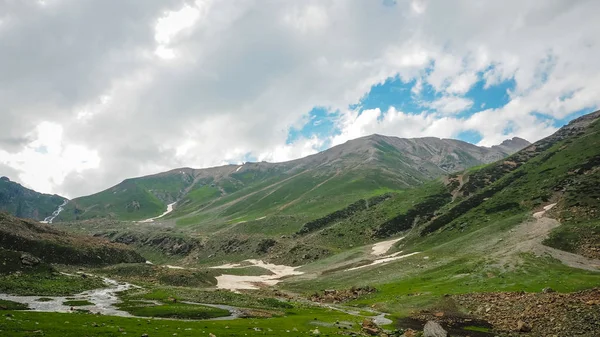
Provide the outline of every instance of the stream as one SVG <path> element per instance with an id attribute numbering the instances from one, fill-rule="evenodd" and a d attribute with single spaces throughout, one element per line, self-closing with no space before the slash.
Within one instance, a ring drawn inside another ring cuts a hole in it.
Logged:
<path id="1" fill-rule="evenodd" d="M 125 311 L 119 309 L 115 306 L 120 302 L 117 293 L 134 288 L 142 288 L 129 283 L 118 281 L 103 277 L 103 280 L 108 287 L 85 291 L 76 295 L 66 296 L 24 296 L 4 294 L 0 293 L 0 300 L 7 300 L 28 305 L 31 311 L 68 313 L 73 311 L 71 306 L 62 304 L 66 301 L 77 300 L 85 300 L 94 303 L 91 305 L 73 307 L 73 309 L 89 310 L 90 312 L 113 316 L 128 317 L 140 317 L 134 316 Z M 181 302 L 188 304 L 217 308 L 226 310 L 230 312 L 229 316 L 218 317 L 204 320 L 232 320 L 240 317 L 242 312 L 239 308 L 227 305 L 213 304 L 190 302 Z M 40 297 L 46 299 L 45 301 L 39 301 Z M 65 274 L 72 276 L 76 275 Z"/>
<path id="2" fill-rule="evenodd" d="M 138 287 L 129 283 L 119 282 L 106 278 L 102 279 L 106 283 L 107 287 L 98 289 L 90 290 L 71 296 L 22 296 L 16 295 L 0 294 L 0 299 L 12 301 L 27 304 L 31 310 L 35 311 L 50 312 L 72 312 L 71 307 L 62 303 L 71 300 L 87 300 L 94 305 L 80 306 L 75 307 L 78 309 L 88 310 L 92 312 L 107 315 L 126 317 L 132 317 L 132 315 L 124 311 L 117 309 L 115 306 L 119 301 L 117 294 L 119 292 Z M 39 298 L 52 299 L 47 301 L 38 301 Z"/>
<path id="3" fill-rule="evenodd" d="M 64 205 L 65 207 L 69 200 L 66 200 L 66 198 L 62 204 L 58 206 L 57 210 L 54 211 L 51 215 L 47 217 L 42 221 L 39 222 L 42 223 L 51 224 L 56 217 L 64 210 Z"/>

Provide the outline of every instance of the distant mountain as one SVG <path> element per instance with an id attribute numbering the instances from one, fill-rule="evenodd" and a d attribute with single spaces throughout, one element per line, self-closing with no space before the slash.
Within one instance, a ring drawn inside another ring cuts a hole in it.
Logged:
<path id="1" fill-rule="evenodd" d="M 58 195 L 43 194 L 24 187 L 17 183 L 12 181 L 7 177 L 0 177 L 0 211 L 4 211 L 21 218 L 28 218 L 41 221 L 48 217 L 52 216 L 53 212 L 57 210 L 59 206 L 63 204 L 67 199 Z"/>
<path id="2" fill-rule="evenodd" d="M 514 137 L 514 138 L 503 141 L 500 145 L 492 146 L 492 148 L 507 153 L 512 154 L 530 145 L 531 143 L 524 139 L 518 137 Z"/>
<path id="3" fill-rule="evenodd" d="M 528 145 L 527 141 L 516 138 L 490 148 L 478 146 L 458 140 L 433 138 L 404 139 L 379 135 L 373 135 L 352 140 L 311 156 L 283 163 L 247 163 L 243 165 L 230 165 L 205 169 L 183 168 L 145 177 L 129 179 L 104 191 L 89 196 L 73 199 L 57 220 L 89 219 L 97 217 L 127 220 L 140 220 L 160 215 L 167 209 L 167 205 L 176 202 L 175 210 L 165 218 L 174 219 L 181 225 L 196 225 L 207 223 L 217 227 L 228 223 L 250 220 L 270 215 L 287 215 L 316 217 L 342 207 L 358 199 L 387 192 L 407 189 L 447 174 L 501 159 Z"/>

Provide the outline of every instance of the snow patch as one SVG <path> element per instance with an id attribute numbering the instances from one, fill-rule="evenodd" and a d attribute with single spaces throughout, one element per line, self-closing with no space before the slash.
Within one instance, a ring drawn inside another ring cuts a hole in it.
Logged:
<path id="1" fill-rule="evenodd" d="M 421 253 L 419 252 L 415 252 L 403 255 L 398 255 L 402 253 L 403 252 L 398 252 L 393 254 L 385 256 L 376 260 L 369 264 L 351 268 L 344 270 L 346 271 L 350 271 L 364 268 L 372 266 L 389 262 L 401 259 L 417 254 Z"/>
<path id="2" fill-rule="evenodd" d="M 553 203 L 543 207 L 543 210 L 535 213 L 533 215 L 534 218 L 538 219 L 544 216 L 544 214 L 555 206 L 556 206 L 557 203 Z"/>
<path id="3" fill-rule="evenodd" d="M 384 241 L 380 242 L 373 245 L 372 248 L 372 255 L 380 256 L 388 252 L 395 243 L 405 238 L 403 237 L 400 238 L 386 241 Z"/>
<path id="4" fill-rule="evenodd" d="M 227 289 L 235 292 L 244 289 L 258 289 L 262 286 L 272 286 L 282 281 L 283 278 L 289 276 L 300 275 L 304 273 L 297 270 L 300 267 L 295 267 L 266 263 L 261 260 L 250 259 L 243 261 L 249 263 L 248 265 L 234 264 L 227 264 L 210 268 L 218 269 L 245 268 L 251 266 L 257 266 L 268 270 L 273 274 L 269 275 L 252 276 L 234 275 L 221 275 L 216 277 L 217 281 L 217 288 L 222 289 Z"/>
<path id="5" fill-rule="evenodd" d="M 174 205 L 178 202 L 175 202 L 167 205 L 167 210 L 159 216 L 143 220 L 137 222 L 140 223 L 147 223 L 152 222 L 157 219 L 161 218 L 168 214 L 172 212 L 174 208 Z"/>

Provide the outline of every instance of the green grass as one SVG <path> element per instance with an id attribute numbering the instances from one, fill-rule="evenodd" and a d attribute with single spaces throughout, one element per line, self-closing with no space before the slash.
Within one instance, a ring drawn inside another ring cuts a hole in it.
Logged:
<path id="1" fill-rule="evenodd" d="M 60 296 L 76 294 L 87 290 L 101 288 L 105 286 L 103 281 L 99 278 L 91 277 L 83 278 L 79 276 L 68 276 L 56 273 L 33 272 L 31 273 L 23 273 L 0 276 L 0 293 L 5 293 L 17 295 L 50 296 Z"/>
<path id="2" fill-rule="evenodd" d="M 80 306 L 86 306 L 93 305 L 95 304 L 86 300 L 69 300 L 62 303 L 63 305 L 75 307 Z"/>
<path id="3" fill-rule="evenodd" d="M 132 300 L 118 304 L 118 308 L 127 312 L 135 316 L 146 317 L 172 318 L 181 319 L 205 319 L 228 316 L 230 315 L 229 311 L 217 308 L 207 307 L 207 306 L 175 302 L 164 302 L 159 305 L 150 304 L 140 301 L 130 301 Z"/>
<path id="4" fill-rule="evenodd" d="M 29 305 L 20 303 L 7 300 L 1 300 L 0 298 L 0 311 L 3 310 L 27 310 Z"/>
<path id="5" fill-rule="evenodd" d="M 274 299 L 268 296 L 257 293 L 234 293 L 226 290 L 206 291 L 192 288 L 176 287 L 156 287 L 149 291 L 130 291 L 120 294 L 124 300 L 136 301 L 134 300 L 145 300 L 167 302 L 172 299 L 176 299 L 180 302 L 185 301 L 197 303 L 222 304 L 248 308 L 267 309 L 271 309 L 276 310 L 293 308 L 292 304 Z"/>
<path id="6" fill-rule="evenodd" d="M 38 331 L 45 336 L 113 336 L 126 334 L 130 336 L 139 336 L 146 334 L 153 336 L 170 336 L 187 337 L 207 335 L 211 333 L 217 336 L 299 336 L 311 334 L 314 329 L 318 328 L 322 335 L 335 335 L 341 330 L 334 326 L 335 321 L 350 322 L 353 327 L 343 332 L 353 332 L 358 333 L 362 319 L 338 312 L 326 309 L 310 307 L 285 311 L 285 316 L 266 319 L 243 319 L 224 321 L 181 321 L 115 317 L 84 314 L 73 314 L 9 311 L 12 316 L 10 320 L 3 320 L 0 324 L 0 334 L 15 337 L 31 336 L 33 331 Z"/>
<path id="7" fill-rule="evenodd" d="M 0 210 L 9 212 L 11 214 L 23 218 L 30 218 L 38 220 L 42 220 L 46 217 L 51 215 L 65 200 L 58 195 L 42 194 L 26 188 L 15 182 L 11 181 L 0 180 Z"/>
<path id="8" fill-rule="evenodd" d="M 110 266 L 97 270 L 97 273 L 105 275 L 109 277 L 137 284 L 196 287 L 200 288 L 211 287 L 217 284 L 215 277 L 221 273 L 217 270 L 213 269 L 189 270 L 181 269 L 172 269 L 156 265 L 142 264 L 120 264 L 118 265 Z"/>
<path id="9" fill-rule="evenodd" d="M 167 174 L 128 179 L 117 185 L 108 189 L 92 195 L 78 198 L 71 200 L 57 219 L 63 221 L 108 217 L 123 220 L 141 220 L 159 215 L 166 210 L 166 202 L 158 198 L 157 195 L 174 200 L 179 196 L 179 192 L 187 187 L 193 179 L 185 174 L 175 172 Z"/>
<path id="10" fill-rule="evenodd" d="M 55 299 L 46 297 L 42 297 L 35 300 L 38 302 L 47 302 L 52 301 Z"/>

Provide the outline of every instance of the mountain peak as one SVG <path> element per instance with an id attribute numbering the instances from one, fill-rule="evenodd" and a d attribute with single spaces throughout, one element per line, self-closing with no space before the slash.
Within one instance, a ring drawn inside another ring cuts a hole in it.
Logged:
<path id="1" fill-rule="evenodd" d="M 498 145 L 496 145 L 492 146 L 492 149 L 496 149 L 504 152 L 508 154 L 513 154 L 532 144 L 530 142 L 522 138 L 518 137 L 514 137 L 511 139 L 507 139 Z"/>

